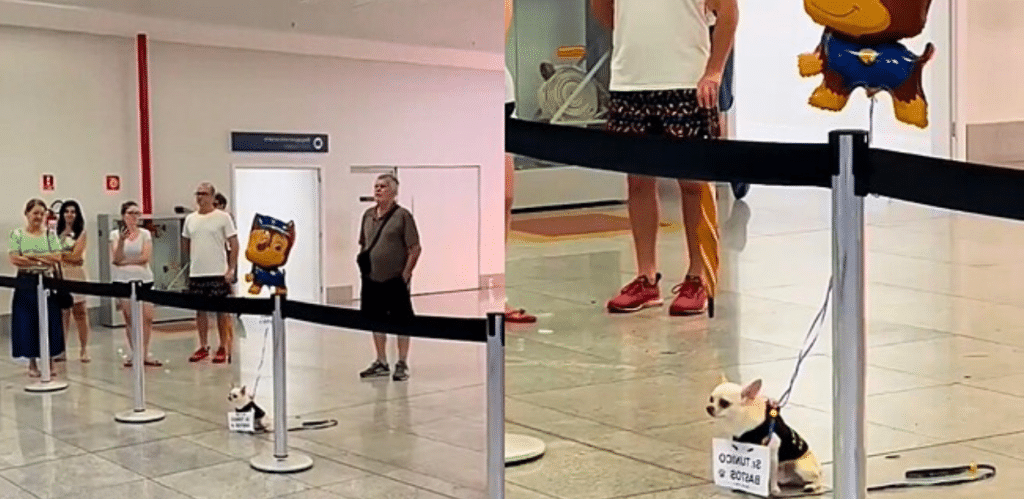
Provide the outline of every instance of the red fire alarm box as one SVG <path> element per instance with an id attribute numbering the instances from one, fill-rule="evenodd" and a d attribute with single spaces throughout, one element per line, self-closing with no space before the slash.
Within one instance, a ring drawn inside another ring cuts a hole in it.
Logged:
<path id="1" fill-rule="evenodd" d="M 55 182 L 53 174 L 42 174 L 42 191 L 53 191 L 55 188 Z"/>
<path id="2" fill-rule="evenodd" d="M 116 192 L 120 190 L 120 181 L 119 176 L 115 175 L 106 175 L 106 190 L 110 192 Z"/>

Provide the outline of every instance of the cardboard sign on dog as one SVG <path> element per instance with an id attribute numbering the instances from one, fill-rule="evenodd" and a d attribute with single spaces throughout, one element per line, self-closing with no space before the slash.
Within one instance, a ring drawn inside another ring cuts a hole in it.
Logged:
<path id="1" fill-rule="evenodd" d="M 713 470 L 715 484 L 721 487 L 745 492 L 763 497 L 769 497 L 769 486 L 771 461 L 768 447 L 736 442 L 726 439 L 713 439 Z"/>

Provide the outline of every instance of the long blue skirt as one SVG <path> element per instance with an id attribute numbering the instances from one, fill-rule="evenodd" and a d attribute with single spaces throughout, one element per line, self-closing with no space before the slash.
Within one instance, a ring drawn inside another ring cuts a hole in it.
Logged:
<path id="1" fill-rule="evenodd" d="M 11 338 L 12 358 L 40 358 L 39 316 L 36 290 L 16 288 L 13 294 L 11 325 Z M 64 353 L 65 349 L 62 316 L 62 312 L 52 297 L 48 300 L 49 340 L 50 354 L 51 358 Z"/>

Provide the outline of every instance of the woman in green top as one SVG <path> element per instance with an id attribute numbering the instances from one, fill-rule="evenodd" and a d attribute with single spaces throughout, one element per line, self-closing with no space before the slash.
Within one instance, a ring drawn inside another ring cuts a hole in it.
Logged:
<path id="1" fill-rule="evenodd" d="M 27 223 L 25 227 L 12 230 L 9 239 L 9 260 L 18 270 L 18 275 L 33 278 L 39 274 L 52 275 L 52 271 L 61 259 L 61 244 L 57 235 L 49 232 L 44 224 L 47 208 L 43 200 L 33 199 L 26 204 L 25 213 Z M 14 292 L 12 307 L 11 332 L 12 356 L 16 358 L 29 358 L 29 374 L 32 378 L 41 376 L 36 360 L 40 357 L 38 303 L 35 289 L 16 288 Z M 65 350 L 61 308 L 51 298 L 48 302 L 48 310 L 50 358 L 61 355 Z"/>

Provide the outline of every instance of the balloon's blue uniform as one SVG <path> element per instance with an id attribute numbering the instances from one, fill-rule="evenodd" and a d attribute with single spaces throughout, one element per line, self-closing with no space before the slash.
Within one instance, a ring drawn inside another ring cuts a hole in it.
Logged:
<path id="1" fill-rule="evenodd" d="M 893 42 L 867 46 L 839 39 L 826 32 L 822 40 L 827 67 L 842 76 L 844 83 L 848 90 L 862 86 L 875 89 L 883 89 L 891 92 L 902 85 L 910 78 L 918 57 L 907 49 L 902 44 Z"/>

